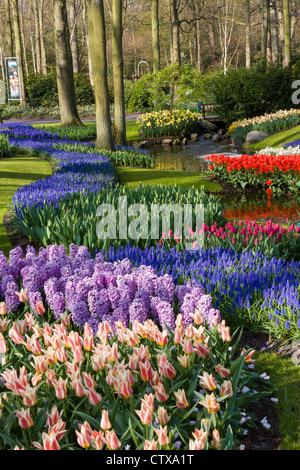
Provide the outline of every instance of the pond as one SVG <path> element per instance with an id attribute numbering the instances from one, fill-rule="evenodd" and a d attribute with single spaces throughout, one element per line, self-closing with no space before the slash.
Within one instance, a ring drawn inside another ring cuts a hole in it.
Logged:
<path id="1" fill-rule="evenodd" d="M 227 194 L 218 196 L 225 207 L 224 215 L 229 218 L 246 219 L 261 221 L 271 220 L 275 223 L 300 222 L 300 196 L 296 199 L 287 195 L 283 197 L 268 199 L 266 195 L 254 193 L 252 194 Z M 206 140 L 202 138 L 196 143 L 191 143 L 187 145 L 171 146 L 154 145 L 149 148 L 151 154 L 156 155 L 156 162 L 159 169 L 193 172 L 203 172 L 207 167 L 208 163 L 204 156 L 214 154 L 223 154 L 237 156 L 243 153 L 253 154 L 253 151 L 246 151 L 243 149 L 232 146 L 229 140 L 224 140 L 218 143 L 211 140 Z"/>

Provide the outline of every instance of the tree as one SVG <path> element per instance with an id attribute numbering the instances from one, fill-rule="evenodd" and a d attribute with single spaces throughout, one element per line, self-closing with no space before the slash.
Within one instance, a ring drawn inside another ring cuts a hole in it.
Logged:
<path id="1" fill-rule="evenodd" d="M 159 72 L 160 68 L 160 49 L 159 26 L 159 0 L 151 0 L 151 14 L 152 22 L 151 20 L 152 30 L 152 43 L 153 65 L 153 73 L 155 73 Z"/>
<path id="2" fill-rule="evenodd" d="M 113 61 L 114 98 L 114 124 L 116 145 L 124 145 L 126 141 L 126 125 L 125 110 L 124 87 L 124 75 L 122 42 L 123 34 L 123 23 L 122 19 L 123 13 L 123 4 L 122 0 L 113 0 L 112 13 L 112 39 Z"/>
<path id="3" fill-rule="evenodd" d="M 106 42 L 106 33 L 103 0 L 87 0 L 87 11 L 90 42 L 91 65 L 93 77 L 96 108 L 97 137 L 96 144 L 96 148 L 114 150 L 114 146 L 112 134 L 109 100 L 107 73 Z"/>
<path id="4" fill-rule="evenodd" d="M 284 16 L 285 46 L 284 60 L 283 65 L 287 67 L 290 63 L 291 59 L 291 20 L 290 15 L 289 0 L 283 0 L 283 12 Z"/>
<path id="5" fill-rule="evenodd" d="M 12 4 L 13 8 L 13 25 L 15 41 L 15 49 L 16 55 L 19 59 L 20 67 L 20 73 L 21 95 L 22 103 L 25 104 L 26 102 L 26 97 L 25 84 L 24 75 L 23 56 L 23 52 L 21 35 L 20 24 L 20 19 L 19 17 L 20 13 L 20 9 L 19 0 L 13 0 Z"/>
<path id="6" fill-rule="evenodd" d="M 56 60 L 56 67 L 58 94 L 61 120 L 62 126 L 79 126 L 83 125 L 79 117 L 77 107 L 76 101 L 74 79 L 70 46 L 70 41 L 66 5 L 66 0 L 53 0 L 54 27 Z"/>
<path id="7" fill-rule="evenodd" d="M 180 35 L 180 24 L 178 12 L 178 0 L 170 0 L 171 18 L 172 40 L 172 62 L 173 64 L 178 63 L 176 64 L 181 65 L 181 58 Z"/>

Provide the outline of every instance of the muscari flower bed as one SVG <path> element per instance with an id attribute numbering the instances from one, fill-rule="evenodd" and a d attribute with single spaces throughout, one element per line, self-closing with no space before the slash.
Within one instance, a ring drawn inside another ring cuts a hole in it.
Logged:
<path id="1" fill-rule="evenodd" d="M 300 261 L 270 258 L 259 250 L 242 252 L 238 253 L 232 248 L 226 248 L 219 246 L 213 248 L 193 251 L 177 252 L 175 248 L 167 251 L 164 247 L 150 248 L 143 250 L 129 245 L 116 250 L 112 248 L 105 255 L 105 259 L 110 262 L 128 258 L 134 266 L 147 265 L 153 267 L 160 276 L 166 274 L 171 275 L 177 285 L 200 286 L 213 300 L 213 307 L 220 310 L 224 316 L 230 320 L 231 324 L 242 325 L 255 331 L 264 331 L 279 339 L 297 339 L 300 335 Z"/>
<path id="2" fill-rule="evenodd" d="M 0 439 L 2 449 L 89 450 L 167 450 L 238 449 L 247 426 L 255 426 L 255 417 L 245 415 L 248 401 L 254 402 L 263 396 L 270 396 L 274 388 L 268 378 L 253 371 L 253 350 L 244 350 L 236 331 L 232 333 L 218 311 L 210 309 L 211 299 L 199 286 L 175 286 L 171 276 L 158 276 L 151 267 L 141 266 L 135 269 L 127 259 L 114 263 L 106 262 L 101 253 L 93 260 L 85 247 L 70 247 L 71 256 L 66 255 L 65 246 L 50 246 L 37 252 L 30 246 L 24 254 L 20 247 L 10 251 L 9 262 L 1 255 L 1 302 L 0 351 L 6 356 L 1 368 L 1 394 Z M 112 325 L 110 316 L 102 310 L 105 302 L 118 320 Z M 56 294 L 64 291 L 67 302 L 65 306 Z M 154 307 L 152 318 L 145 314 L 152 302 Z M 83 303 L 91 309 L 87 317 Z M 96 297 L 104 292 L 102 300 Z"/>

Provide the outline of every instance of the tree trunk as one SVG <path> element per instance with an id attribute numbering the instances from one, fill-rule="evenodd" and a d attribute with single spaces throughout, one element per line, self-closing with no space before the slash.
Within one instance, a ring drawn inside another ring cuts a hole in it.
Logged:
<path id="1" fill-rule="evenodd" d="M 268 22 L 268 16 L 269 6 L 270 0 L 263 0 L 262 5 L 262 31 L 261 52 L 261 56 L 262 60 L 266 60 L 267 58 L 268 35 L 268 31 L 269 27 Z"/>
<path id="2" fill-rule="evenodd" d="M 96 148 L 114 150 L 114 145 L 112 135 L 108 88 L 107 71 L 106 46 L 106 35 L 103 0 L 87 0 L 88 25 L 90 34 L 90 45 L 92 68 L 96 106 L 97 137 L 96 144 Z"/>
<path id="3" fill-rule="evenodd" d="M 246 67 L 249 68 L 251 67 L 251 17 L 250 4 L 250 0 L 245 0 L 245 7 L 246 25 L 245 29 L 246 43 Z"/>
<path id="4" fill-rule="evenodd" d="M 45 44 L 44 27 L 44 22 L 43 18 L 44 14 L 44 0 L 40 0 L 40 6 L 39 4 L 40 9 L 39 20 L 40 42 L 41 60 L 42 69 L 42 73 L 47 76 L 47 63 L 46 48 Z"/>
<path id="5" fill-rule="evenodd" d="M 35 24 L 35 41 L 36 59 L 36 63 L 37 73 L 40 74 L 42 73 L 42 67 L 41 52 L 40 31 L 39 19 L 40 15 L 38 0 L 34 0 L 33 7 L 34 16 Z"/>
<path id="6" fill-rule="evenodd" d="M 171 0 L 171 17 L 172 39 L 172 62 L 175 64 L 181 65 L 181 57 L 180 36 L 180 24 L 178 15 L 178 11 L 177 0 Z"/>
<path id="7" fill-rule="evenodd" d="M 10 4 L 10 0 L 5 0 L 5 5 L 6 25 L 6 53 L 8 57 L 12 57 L 13 55 L 13 35 L 12 26 L 11 15 Z"/>
<path id="8" fill-rule="evenodd" d="M 112 39 L 113 61 L 114 98 L 114 124 L 116 143 L 118 145 L 125 145 L 126 141 L 126 125 L 125 110 L 124 87 L 124 77 L 123 54 L 122 42 L 123 34 L 123 22 L 122 18 L 123 14 L 123 0 L 113 0 L 112 17 Z"/>
<path id="9" fill-rule="evenodd" d="M 23 14 L 21 14 L 20 16 L 19 14 L 20 26 L 21 38 L 22 46 L 23 60 L 24 68 L 27 78 L 29 74 L 28 67 L 26 52 L 26 47 L 24 29 L 24 23 Z M 24 0 L 23 1 L 23 5 L 21 6 L 24 6 Z"/>
<path id="10" fill-rule="evenodd" d="M 75 0 L 71 0 L 69 6 L 69 25 L 71 34 L 70 41 L 71 52 L 72 56 L 73 68 L 73 72 L 75 73 L 79 73 L 79 63 L 78 42 L 77 26 L 76 11 L 76 4 Z"/>
<path id="11" fill-rule="evenodd" d="M 283 65 L 286 67 L 290 65 L 291 59 L 291 22 L 289 4 L 289 0 L 283 0 L 283 10 L 284 18 L 285 40 L 285 48 L 284 61 Z"/>
<path id="12" fill-rule="evenodd" d="M 19 1 L 17 0 L 13 0 L 12 7 L 13 5 L 13 20 L 15 39 L 15 43 L 16 57 L 18 57 L 20 62 L 20 77 L 21 93 L 21 97 L 23 105 L 26 103 L 25 80 L 24 82 L 24 71 L 22 55 L 22 44 L 20 28 L 19 13 Z"/>
<path id="13" fill-rule="evenodd" d="M 271 1 L 270 4 L 270 25 L 271 39 L 272 59 L 272 63 L 276 63 L 277 64 L 279 60 L 279 46 L 278 31 L 278 27 L 277 8 L 276 1 Z"/>
<path id="14" fill-rule="evenodd" d="M 278 4 L 277 4 L 277 12 L 279 27 L 279 35 L 280 41 L 281 51 L 282 63 L 284 60 L 285 40 L 284 24 L 284 20 L 283 11 L 282 5 Z"/>
<path id="15" fill-rule="evenodd" d="M 159 0 L 151 0 L 151 4 L 152 24 L 152 40 L 153 62 L 153 72 L 155 73 L 159 72 L 160 68 L 160 49 L 159 26 Z"/>
<path id="16" fill-rule="evenodd" d="M 53 3 L 55 44 L 56 60 L 56 68 L 58 92 L 60 112 L 61 122 L 62 126 L 78 126 L 83 125 L 79 117 L 77 108 L 75 92 L 74 79 L 72 64 L 72 60 L 70 48 L 69 34 L 66 5 L 66 0 L 54 0 Z"/>

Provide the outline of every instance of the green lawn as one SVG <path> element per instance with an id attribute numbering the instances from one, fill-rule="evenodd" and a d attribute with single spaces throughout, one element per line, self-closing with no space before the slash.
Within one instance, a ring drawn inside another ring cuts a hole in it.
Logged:
<path id="1" fill-rule="evenodd" d="M 7 255 L 11 248 L 9 240 L 6 233 L 6 230 L 3 224 L 3 218 L 7 210 L 8 205 L 15 192 L 18 188 L 31 183 L 52 174 L 51 165 L 46 161 L 33 157 L 21 155 L 13 156 L 15 157 L 0 160 L 0 251 L 3 251 Z"/>
<path id="2" fill-rule="evenodd" d="M 137 121 L 127 121 L 126 123 L 127 137 L 127 141 L 141 140 L 140 139 L 140 137 L 138 133 L 138 126 L 136 122 Z M 49 129 L 58 125 L 57 123 L 46 123 L 48 124 L 35 125 L 32 127 L 39 128 L 45 126 L 49 127 Z M 95 126 L 96 122 L 94 121 L 85 121 L 84 124 L 86 126 Z"/>
<path id="3" fill-rule="evenodd" d="M 134 186 L 138 186 L 140 182 L 144 184 L 155 185 L 161 184 L 163 185 L 176 184 L 182 187 L 191 187 L 193 186 L 198 189 L 202 188 L 208 191 L 218 191 L 222 190 L 222 187 L 216 183 L 209 181 L 200 173 L 180 171 L 168 170 L 146 169 L 119 167 L 117 169 L 121 185 Z"/>
<path id="4" fill-rule="evenodd" d="M 300 138 L 300 126 L 285 131 L 279 132 L 268 137 L 262 141 L 258 143 L 250 145 L 249 148 L 256 150 L 261 150 L 266 148 L 267 147 L 272 147 L 276 148 L 280 147 L 285 144 L 288 143 L 292 142 Z"/>

